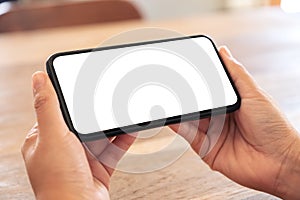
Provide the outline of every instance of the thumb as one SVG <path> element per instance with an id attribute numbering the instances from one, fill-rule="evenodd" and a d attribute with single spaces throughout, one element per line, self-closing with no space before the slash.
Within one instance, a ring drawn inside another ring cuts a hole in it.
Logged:
<path id="1" fill-rule="evenodd" d="M 48 75 L 43 72 L 35 72 L 32 77 L 32 83 L 34 98 L 34 106 L 36 114 L 38 125 L 39 133 L 39 137 L 48 137 L 49 134 L 60 134 L 67 133 L 68 129 L 65 123 L 60 109 L 58 100 L 56 94 L 48 76 Z"/>
<path id="2" fill-rule="evenodd" d="M 257 84 L 254 79 L 249 73 L 242 65 L 242 64 L 237 61 L 232 55 L 229 50 L 226 46 L 223 46 L 219 48 L 219 52 L 224 63 L 234 83 L 242 98 L 245 98 L 252 97 L 258 94 L 255 93 L 261 90 L 261 89 Z"/>

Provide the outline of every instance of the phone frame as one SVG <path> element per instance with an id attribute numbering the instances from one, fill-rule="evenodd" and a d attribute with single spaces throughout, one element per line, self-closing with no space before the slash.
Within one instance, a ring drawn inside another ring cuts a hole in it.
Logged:
<path id="1" fill-rule="evenodd" d="M 57 94 L 60 105 L 61 110 L 65 121 L 69 129 L 82 141 L 90 141 L 106 137 L 111 137 L 116 136 L 120 134 L 125 134 L 144 130 L 153 128 L 160 127 L 162 121 L 165 121 L 164 126 L 181 122 L 201 119 L 210 117 L 211 116 L 219 114 L 224 114 L 224 108 L 226 113 L 230 113 L 240 108 L 241 103 L 241 99 L 237 89 L 215 45 L 212 39 L 205 35 L 191 35 L 193 36 L 188 36 L 173 38 L 141 42 L 125 44 L 111 46 L 107 46 L 98 48 L 78 50 L 56 53 L 50 56 L 46 62 L 46 69 L 52 83 Z M 204 37 L 209 40 L 212 44 L 215 51 L 219 59 L 232 86 L 237 97 L 237 102 L 232 105 L 221 107 L 181 115 L 150 121 L 140 123 L 107 130 L 101 131 L 85 134 L 80 133 L 74 128 L 62 91 L 52 62 L 58 57 L 61 56 L 77 54 L 113 49 L 135 46 L 147 45 L 148 44 L 167 42 L 186 39 L 198 38 L 199 37 Z"/>

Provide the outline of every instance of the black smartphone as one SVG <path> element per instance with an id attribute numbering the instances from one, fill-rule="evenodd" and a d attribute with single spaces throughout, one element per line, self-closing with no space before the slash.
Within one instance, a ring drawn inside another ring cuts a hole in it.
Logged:
<path id="1" fill-rule="evenodd" d="M 49 76 L 56 91 L 64 118 L 70 130 L 76 134 L 81 141 L 87 141 L 148 129 L 186 121 L 200 119 L 219 114 L 233 112 L 239 108 L 241 100 L 232 80 L 213 42 L 209 37 L 201 35 L 183 37 L 143 42 L 58 53 L 51 56 L 46 63 Z"/>

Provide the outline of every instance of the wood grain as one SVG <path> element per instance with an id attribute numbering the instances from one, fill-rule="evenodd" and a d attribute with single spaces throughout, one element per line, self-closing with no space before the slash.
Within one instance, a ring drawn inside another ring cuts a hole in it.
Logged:
<path id="1" fill-rule="evenodd" d="M 272 95 L 280 107 L 299 131 L 300 129 L 300 96 L 298 91 L 300 87 L 300 20 L 299 15 L 286 15 L 276 8 L 252 10 L 241 12 L 223 13 L 203 15 L 184 19 L 156 22 L 132 21 L 128 22 L 82 26 L 70 28 L 49 29 L 45 30 L 0 35 L 0 156 L 0 199 L 34 199 L 26 174 L 20 152 L 20 148 L 26 133 L 35 121 L 32 107 L 31 74 L 37 70 L 43 70 L 45 61 L 50 54 L 60 51 L 94 47 L 111 36 L 120 32 L 140 27 L 156 27 L 172 29 L 187 34 L 195 34 L 204 33 L 214 38 L 218 45 L 225 44 L 231 49 L 233 54 L 242 62 L 256 79 L 259 84 Z M 111 199 L 118 199 L 255 199 L 274 199 L 274 197 L 239 186 L 220 174 L 212 171 L 189 149 L 178 159 L 167 167 L 152 172 L 140 174 L 133 174 L 118 171 L 113 175 L 111 185 Z M 169 129 L 165 128 L 158 134 L 146 140 L 140 138 L 129 151 L 141 153 L 151 152 L 167 144 L 169 140 L 175 136 Z M 166 154 L 160 154 L 156 159 L 140 162 L 127 156 L 120 165 L 127 166 L 143 167 L 144 164 L 164 161 Z M 174 148 L 167 155 L 171 156 L 179 150 Z"/>

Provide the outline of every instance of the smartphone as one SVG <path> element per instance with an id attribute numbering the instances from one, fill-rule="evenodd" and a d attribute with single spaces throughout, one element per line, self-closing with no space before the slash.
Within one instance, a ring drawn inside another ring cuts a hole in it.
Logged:
<path id="1" fill-rule="evenodd" d="M 181 37 L 112 46 L 58 53 L 51 56 L 47 61 L 46 65 L 48 74 L 57 94 L 65 121 L 71 131 L 75 133 L 81 141 L 89 141 L 105 137 L 109 137 L 177 123 L 205 118 L 219 114 L 232 112 L 239 109 L 241 100 L 237 90 L 212 40 L 204 35 L 196 35 Z"/>

